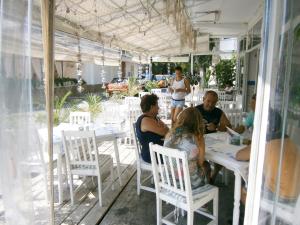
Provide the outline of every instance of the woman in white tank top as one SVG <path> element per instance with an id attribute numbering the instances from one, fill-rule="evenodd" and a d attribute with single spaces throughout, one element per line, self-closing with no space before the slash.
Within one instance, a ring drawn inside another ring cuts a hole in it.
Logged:
<path id="1" fill-rule="evenodd" d="M 171 115 L 172 125 L 174 124 L 178 115 L 182 110 L 184 106 L 185 102 L 185 96 L 190 93 L 190 85 L 189 81 L 182 76 L 182 68 L 179 66 L 175 68 L 175 70 L 176 76 L 169 90 L 172 94 L 171 111 Z"/>

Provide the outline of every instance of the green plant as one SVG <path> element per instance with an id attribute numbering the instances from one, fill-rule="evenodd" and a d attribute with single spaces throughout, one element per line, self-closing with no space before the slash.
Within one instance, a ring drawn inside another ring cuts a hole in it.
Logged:
<path id="1" fill-rule="evenodd" d="M 64 96 L 60 98 L 57 96 L 55 96 L 54 103 L 53 124 L 57 126 L 58 125 L 62 122 L 64 122 L 69 118 L 70 110 L 71 107 L 70 106 L 65 108 L 67 98 L 73 93 L 70 91 L 68 91 Z"/>
<path id="2" fill-rule="evenodd" d="M 145 89 L 149 92 L 151 91 L 151 89 L 159 88 L 159 86 L 157 82 L 155 81 L 147 81 L 145 85 Z"/>
<path id="3" fill-rule="evenodd" d="M 201 79 L 199 75 L 197 74 L 195 74 L 193 75 L 189 73 L 185 75 L 185 79 L 186 77 L 189 81 L 191 85 L 198 85 L 200 83 L 200 79 Z"/>
<path id="4" fill-rule="evenodd" d="M 216 76 L 217 82 L 219 88 L 224 88 L 226 84 L 232 84 L 235 79 L 236 75 L 236 60 L 234 56 L 232 59 L 226 60 L 221 60 L 215 67 Z"/>
<path id="5" fill-rule="evenodd" d="M 86 95 L 86 100 L 88 104 L 89 108 L 89 112 L 91 113 L 91 117 L 93 121 L 94 121 L 98 114 L 102 111 L 101 102 L 101 97 L 97 95 L 89 93 L 89 94 Z"/>
<path id="6" fill-rule="evenodd" d="M 128 82 L 128 96 L 134 96 L 139 93 L 138 92 L 139 85 L 136 77 L 129 77 Z"/>
<path id="7" fill-rule="evenodd" d="M 204 72 L 203 79 L 203 84 L 204 88 L 207 88 L 208 87 L 208 83 L 211 76 L 213 72 L 211 72 L 213 71 L 208 69 L 206 72 L 205 74 Z"/>
<path id="8" fill-rule="evenodd" d="M 124 93 L 118 92 L 114 92 L 110 98 L 111 101 L 121 103 L 123 98 L 125 97 Z"/>
<path id="9" fill-rule="evenodd" d="M 205 75 L 207 73 L 207 69 L 212 65 L 212 55 L 196 55 L 198 56 L 194 56 L 194 71 L 199 72 L 200 72 L 200 68 L 201 70 L 202 68 Z"/>

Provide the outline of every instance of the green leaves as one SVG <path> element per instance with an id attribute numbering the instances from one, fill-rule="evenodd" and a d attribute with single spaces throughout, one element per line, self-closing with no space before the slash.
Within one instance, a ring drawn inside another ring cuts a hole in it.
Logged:
<path id="1" fill-rule="evenodd" d="M 228 60 L 222 60 L 215 66 L 216 76 L 217 81 L 219 88 L 224 88 L 227 83 L 232 84 L 235 79 L 236 75 L 236 60 L 234 56 L 232 59 Z"/>
<path id="2" fill-rule="evenodd" d="M 137 81 L 137 78 L 135 77 L 129 77 L 128 82 L 128 96 L 134 96 L 139 93 L 138 92 L 139 85 Z"/>
<path id="3" fill-rule="evenodd" d="M 147 81 L 145 85 L 145 89 L 149 92 L 151 91 L 151 89 L 159 88 L 159 86 L 157 82 L 155 81 Z"/>
<path id="4" fill-rule="evenodd" d="M 69 108 L 64 108 L 67 99 L 72 93 L 73 92 L 69 91 L 61 98 L 60 98 L 57 96 L 55 96 L 54 102 L 54 106 L 53 121 L 54 125 L 59 125 L 59 123 L 64 122 L 69 118 L 70 111 Z"/>
<path id="5" fill-rule="evenodd" d="M 91 113 L 92 120 L 96 120 L 95 119 L 102 110 L 101 103 L 101 97 L 97 95 L 89 93 L 89 94 L 86 95 L 86 100 L 88 104 L 89 108 L 89 112 Z"/>

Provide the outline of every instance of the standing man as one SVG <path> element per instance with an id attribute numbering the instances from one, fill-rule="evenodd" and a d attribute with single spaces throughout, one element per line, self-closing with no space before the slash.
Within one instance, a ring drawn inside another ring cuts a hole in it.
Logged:
<path id="1" fill-rule="evenodd" d="M 231 128 L 231 126 L 230 122 L 224 112 L 220 109 L 216 107 L 217 101 L 218 103 L 218 97 L 217 93 L 211 90 L 210 90 L 205 93 L 205 94 L 203 98 L 203 104 L 196 106 L 196 107 L 202 115 L 204 120 L 205 130 L 204 129 L 205 134 L 209 133 L 213 133 L 219 131 L 226 131 L 226 126 Z M 222 166 L 218 164 L 214 164 L 214 169 L 212 172 L 211 176 L 210 183 L 214 183 L 217 176 L 219 172 L 223 167 Z"/>
<path id="2" fill-rule="evenodd" d="M 172 125 L 174 124 L 179 113 L 182 111 L 185 104 L 185 96 L 191 92 L 190 86 L 190 82 L 187 79 L 183 78 L 182 72 L 182 68 L 178 65 L 175 69 L 176 76 L 169 90 L 172 94 L 171 111 L 171 115 Z"/>

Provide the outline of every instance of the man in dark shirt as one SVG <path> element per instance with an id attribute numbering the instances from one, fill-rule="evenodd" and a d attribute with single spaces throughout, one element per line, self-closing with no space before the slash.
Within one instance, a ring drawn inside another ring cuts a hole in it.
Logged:
<path id="1" fill-rule="evenodd" d="M 206 92 L 203 98 L 203 104 L 196 106 L 196 107 L 202 115 L 204 120 L 205 126 L 205 133 L 212 133 L 218 131 L 226 131 L 226 126 L 231 127 L 230 121 L 229 121 L 224 112 L 220 109 L 216 107 L 216 105 L 218 101 L 218 97 L 217 93 L 211 90 Z"/>
<path id="2" fill-rule="evenodd" d="M 210 90 L 205 93 L 205 94 L 203 98 L 203 104 L 196 106 L 200 113 L 202 114 L 205 126 L 205 133 L 211 133 L 219 131 L 226 131 L 226 126 L 231 128 L 231 126 L 230 122 L 223 111 L 220 109 L 216 107 L 216 105 L 218 101 L 218 97 L 217 93 L 211 90 Z M 211 174 L 210 183 L 214 183 L 217 176 L 219 172 L 223 167 L 222 166 L 218 164 L 214 164 L 214 169 Z"/>

